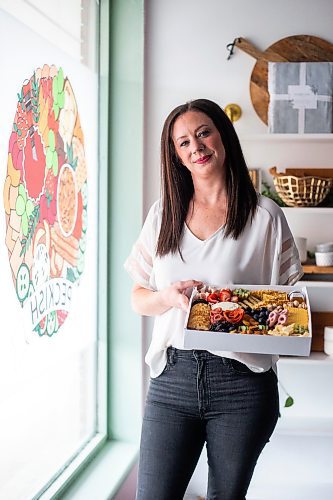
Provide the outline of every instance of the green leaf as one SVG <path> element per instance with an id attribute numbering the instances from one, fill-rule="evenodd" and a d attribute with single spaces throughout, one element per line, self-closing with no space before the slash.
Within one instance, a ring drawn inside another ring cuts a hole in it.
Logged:
<path id="1" fill-rule="evenodd" d="M 16 122 L 13 123 L 13 128 L 16 133 L 18 130 L 18 128 Z"/>
<path id="2" fill-rule="evenodd" d="M 28 235 L 29 227 L 28 218 L 26 212 L 24 212 L 22 216 L 21 222 L 22 226 L 22 232 L 24 236 L 26 236 Z"/>
<path id="3" fill-rule="evenodd" d="M 18 192 L 21 197 L 22 195 L 22 199 L 23 197 L 25 204 L 27 200 L 27 197 L 25 189 L 23 185 L 24 184 L 19 184 L 18 188 Z"/>
<path id="4" fill-rule="evenodd" d="M 49 209 L 52 199 L 52 195 L 47 191 L 49 190 L 46 190 L 47 206 Z"/>
<path id="5" fill-rule="evenodd" d="M 20 195 L 19 195 L 16 200 L 15 209 L 18 216 L 22 216 L 25 211 L 25 202 L 24 198 Z"/>
<path id="6" fill-rule="evenodd" d="M 28 217 L 32 216 L 34 208 L 34 206 L 33 202 L 29 199 L 28 198 L 25 209 Z"/>
<path id="7" fill-rule="evenodd" d="M 64 91 L 63 91 L 58 94 L 58 106 L 61 108 L 65 107 L 64 106 L 65 95 Z"/>
<path id="8" fill-rule="evenodd" d="M 77 165 L 78 161 L 78 157 L 76 157 L 74 161 L 73 161 L 71 165 L 72 165 L 73 170 L 76 170 Z"/>
<path id="9" fill-rule="evenodd" d="M 57 103 L 55 102 L 54 102 L 53 106 L 54 116 L 55 114 L 55 119 L 57 120 L 59 115 L 60 109 Z"/>
<path id="10" fill-rule="evenodd" d="M 53 151 L 52 151 L 49 146 L 46 151 L 46 165 L 48 169 L 50 169 L 52 168 L 53 160 Z"/>
<path id="11" fill-rule="evenodd" d="M 73 163 L 73 149 L 72 145 L 71 145 L 67 147 L 67 151 L 68 163 L 71 164 Z"/>
<path id="12" fill-rule="evenodd" d="M 57 77 L 58 88 L 58 92 L 60 93 L 63 89 L 64 85 L 64 77 L 63 70 L 60 66 Z"/>
<path id="13" fill-rule="evenodd" d="M 74 283 L 76 280 L 74 272 L 72 268 L 67 268 L 67 279 L 72 282 Z"/>
<path id="14" fill-rule="evenodd" d="M 53 79 L 52 84 L 52 92 L 55 103 L 57 101 L 58 89 L 58 79 L 56 75 Z"/>
<path id="15" fill-rule="evenodd" d="M 294 399 L 289 395 L 286 400 L 284 406 L 284 407 L 288 408 L 286 407 L 291 407 L 294 403 Z"/>
<path id="16" fill-rule="evenodd" d="M 52 165 L 54 177 L 58 175 L 58 156 L 56 151 L 54 151 L 53 154 Z"/>
<path id="17" fill-rule="evenodd" d="M 55 149 L 55 135 L 53 130 L 51 128 L 48 133 L 48 143 L 49 147 L 53 152 Z"/>

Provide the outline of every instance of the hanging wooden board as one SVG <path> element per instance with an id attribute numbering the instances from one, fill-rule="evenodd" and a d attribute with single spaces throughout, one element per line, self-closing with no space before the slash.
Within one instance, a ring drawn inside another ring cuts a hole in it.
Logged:
<path id="1" fill-rule="evenodd" d="M 268 108 L 269 104 L 268 81 L 268 62 L 324 62 L 333 61 L 333 44 L 318 37 L 307 35 L 295 35 L 281 39 L 270 46 L 263 52 L 259 50 L 244 38 L 239 38 L 235 40 L 235 45 L 239 48 L 253 57 L 257 60 L 252 72 L 250 80 L 250 93 L 252 103 L 257 114 L 264 123 L 268 124 Z"/>

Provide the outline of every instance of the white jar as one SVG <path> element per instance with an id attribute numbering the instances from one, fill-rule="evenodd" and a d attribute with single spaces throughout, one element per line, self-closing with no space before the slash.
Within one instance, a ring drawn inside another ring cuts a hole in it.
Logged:
<path id="1" fill-rule="evenodd" d="M 329 252 L 333 252 L 333 242 L 328 242 L 326 243 L 321 243 L 317 245 L 316 244 L 315 251 L 318 252 L 322 252 L 320 253 Z"/>
<path id="2" fill-rule="evenodd" d="M 324 351 L 327 355 L 332 356 L 333 356 L 333 326 L 326 326 L 324 329 Z"/>
<path id="3" fill-rule="evenodd" d="M 315 256 L 316 264 L 317 266 L 321 266 L 325 267 L 326 266 L 333 266 L 333 251 L 331 252 L 315 252 Z"/>
<path id="4" fill-rule="evenodd" d="M 301 263 L 305 263 L 307 259 L 307 238 L 303 237 L 298 237 L 297 235 L 294 239 L 296 246 L 298 250 Z"/>

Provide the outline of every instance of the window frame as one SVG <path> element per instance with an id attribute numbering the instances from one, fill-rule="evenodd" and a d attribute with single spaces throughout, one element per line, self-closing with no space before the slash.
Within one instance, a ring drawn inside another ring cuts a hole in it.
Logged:
<path id="1" fill-rule="evenodd" d="M 137 338 L 134 348 L 138 349 L 135 368 L 137 387 L 141 388 L 137 397 L 139 404 L 135 415 L 129 415 L 138 429 L 141 421 L 142 394 L 142 377 L 141 318 L 127 310 L 130 306 L 129 293 L 132 284 L 129 278 L 119 272 L 115 275 L 115 266 L 119 269 L 123 255 L 115 255 L 115 236 L 110 223 L 111 218 L 119 220 L 121 216 L 120 210 L 113 207 L 111 197 L 114 190 L 123 187 L 126 175 L 117 180 L 112 168 L 116 161 L 111 145 L 117 139 L 114 134 L 115 117 L 114 102 L 119 100 L 119 82 L 122 78 L 121 54 L 116 63 L 112 62 L 113 56 L 118 53 L 122 37 L 128 35 L 131 28 L 124 21 L 130 13 L 134 27 L 137 31 L 139 41 L 132 41 L 128 49 L 128 58 L 133 62 L 140 58 L 130 78 L 134 75 L 137 84 L 134 97 L 138 97 L 140 102 L 136 111 L 136 121 L 139 128 L 136 151 L 137 163 L 132 168 L 134 177 L 139 181 L 135 193 L 135 223 L 128 229 L 127 240 L 133 242 L 139 233 L 142 222 L 142 209 L 143 149 L 143 128 L 144 24 L 144 0 L 139 0 L 129 3 L 122 0 L 99 0 L 98 48 L 99 52 L 98 85 L 99 90 L 98 145 L 99 170 L 98 191 L 98 275 L 97 280 L 98 298 L 97 327 L 99 334 L 97 361 L 98 370 L 97 385 L 97 433 L 93 438 L 59 473 L 57 478 L 52 480 L 37 498 L 44 500 L 59 498 L 63 500 L 71 500 L 77 495 L 80 499 L 87 498 L 104 499 L 116 492 L 137 460 L 139 444 L 139 434 L 135 431 L 127 432 L 121 413 L 121 405 L 117 412 L 115 408 L 119 402 L 119 394 L 116 394 L 115 387 L 119 382 L 119 375 L 115 375 L 114 362 L 118 352 L 117 347 L 121 340 L 115 331 L 119 317 L 115 313 L 119 308 L 111 289 L 120 285 L 125 304 L 120 314 L 126 309 L 129 328 L 133 327 L 139 331 L 130 335 Z M 126 101 L 126 95 L 121 94 L 122 104 L 130 107 Z M 131 213 L 129 208 L 125 218 Z"/>

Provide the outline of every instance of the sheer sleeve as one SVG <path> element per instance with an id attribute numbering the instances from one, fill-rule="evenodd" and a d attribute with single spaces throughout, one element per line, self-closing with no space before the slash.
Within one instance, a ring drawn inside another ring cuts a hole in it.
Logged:
<path id="1" fill-rule="evenodd" d="M 276 243 L 275 257 L 273 267 L 272 281 L 277 284 L 282 285 L 293 285 L 303 276 L 303 272 L 299 257 L 299 253 L 295 244 L 294 239 L 289 227 L 283 211 L 279 208 L 275 215 L 274 223 L 275 227 Z"/>
<path id="2" fill-rule="evenodd" d="M 157 230 L 159 202 L 156 202 L 151 208 L 145 221 L 138 239 L 133 246 L 130 254 L 124 264 L 125 269 L 133 280 L 136 283 L 147 289 L 155 290 L 156 288 L 153 270 L 153 262 L 155 254 L 158 233 Z"/>

